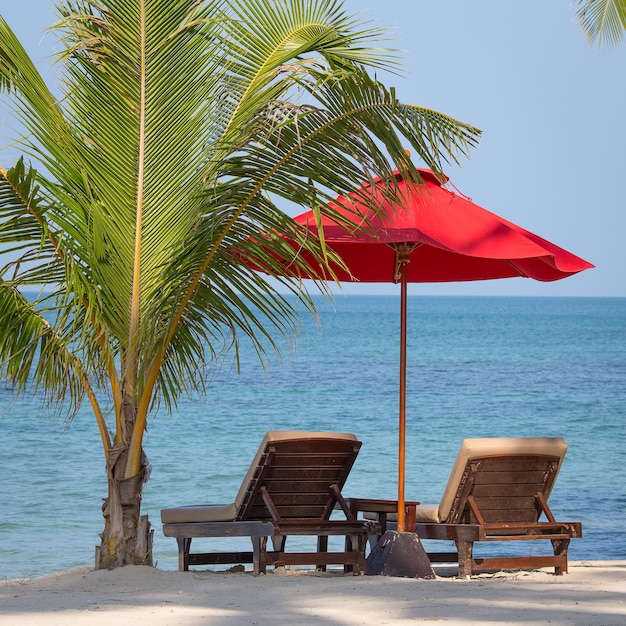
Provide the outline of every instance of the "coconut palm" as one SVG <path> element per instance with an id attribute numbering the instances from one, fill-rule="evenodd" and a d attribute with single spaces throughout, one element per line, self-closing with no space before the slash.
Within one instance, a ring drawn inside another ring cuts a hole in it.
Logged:
<path id="1" fill-rule="evenodd" d="M 383 33 L 346 14 L 338 0 L 66 0 L 53 3 L 58 14 L 60 88 L 47 86 L 5 20 L 0 17 L 0 85 L 6 110 L 13 114 L 19 158 L 10 168 L 0 170 L 0 250 L 8 261 L 0 270 L 0 372 L 17 394 L 36 388 L 71 418 L 86 399 L 92 407 L 104 449 L 108 490 L 96 566 L 112 568 L 129 563 L 151 564 L 152 531 L 147 517 L 140 514 L 141 491 L 150 471 L 142 442 L 149 415 L 158 405 L 172 410 L 181 394 L 203 391 L 214 364 L 227 353 L 236 358 L 240 339 L 247 337 L 263 362 L 295 335 L 298 320 L 293 298 L 279 293 L 284 283 L 314 313 L 311 297 L 291 280 L 269 281 L 252 271 L 244 261 L 251 256 L 280 273 L 277 259 L 294 250 L 284 240 L 299 241 L 323 264 L 330 252 L 304 237 L 285 212 L 287 202 L 318 208 L 332 195 L 359 186 L 367 176 L 389 175 L 395 163 L 406 169 L 411 163 L 405 147 L 434 170 L 466 154 L 478 137 L 476 129 L 434 111 L 398 102 L 394 93 L 372 78 L 370 72 L 398 67 L 394 51 L 374 46 Z M 36 298 L 26 298 L 23 289 L 44 285 Z"/>
<path id="2" fill-rule="evenodd" d="M 576 0 L 576 16 L 590 44 L 597 42 L 601 45 L 615 46 L 620 44 L 623 40 L 626 29 L 626 0 Z"/>

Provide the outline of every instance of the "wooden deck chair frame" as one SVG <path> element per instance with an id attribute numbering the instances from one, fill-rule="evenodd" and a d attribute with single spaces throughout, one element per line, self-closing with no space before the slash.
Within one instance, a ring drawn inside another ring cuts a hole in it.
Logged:
<path id="1" fill-rule="evenodd" d="M 362 444 L 352 434 L 291 431 L 269 431 L 264 437 L 234 502 L 227 505 L 204 505 L 161 510 L 164 535 L 178 539 L 179 571 L 187 571 L 190 565 L 252 563 L 254 574 L 265 573 L 267 566 L 314 565 L 321 570 L 332 564 L 342 564 L 345 570 L 361 575 L 365 569 L 365 550 L 368 538 L 381 532 L 378 524 L 356 519 L 340 494 Z M 240 537 L 251 537 L 252 552 L 213 552 L 191 553 L 192 538 Z M 287 552 L 286 541 L 290 535 L 317 536 L 317 552 Z M 345 551 L 328 551 L 328 536 L 345 536 Z M 336 504 L 343 511 L 346 519 L 329 519 Z M 274 549 L 267 549 L 269 538 Z"/>
<path id="2" fill-rule="evenodd" d="M 466 439 L 462 445 L 439 506 L 419 505 L 415 507 L 415 531 L 421 539 L 455 541 L 457 553 L 428 553 L 432 562 L 446 562 L 458 559 L 460 577 L 466 577 L 475 572 L 485 571 L 553 567 L 556 575 L 567 573 L 569 540 L 583 536 L 581 522 L 557 522 L 548 505 L 548 500 L 567 449 L 563 438 L 492 438 L 488 439 Z M 474 542 L 515 541 L 546 540 L 551 541 L 553 554 L 545 556 L 538 555 L 506 557 L 473 558 Z M 543 514 L 545 521 L 539 521 Z"/>

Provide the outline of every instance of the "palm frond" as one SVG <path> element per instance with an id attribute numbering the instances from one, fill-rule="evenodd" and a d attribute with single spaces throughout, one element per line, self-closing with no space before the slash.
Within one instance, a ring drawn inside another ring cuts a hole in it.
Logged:
<path id="1" fill-rule="evenodd" d="M 378 28 L 368 28 L 343 11 L 341 2 L 334 0 L 321 0 L 316 2 L 298 1 L 270 3 L 264 1 L 232 3 L 229 8 L 230 17 L 222 22 L 221 46 L 227 52 L 222 65 L 228 70 L 224 77 L 221 103 L 223 124 L 215 144 L 216 156 L 212 162 L 216 163 L 253 138 L 253 121 L 268 104 L 289 95 L 300 75 L 307 76 L 315 66 L 331 67 L 336 76 L 344 70 L 351 71 L 355 64 L 391 70 L 399 67 L 396 51 L 371 45 L 384 40 L 385 30 Z M 244 137 L 241 133 L 244 129 L 248 131 Z"/>
<path id="2" fill-rule="evenodd" d="M 576 0 L 576 17 L 590 45 L 597 42 L 599 46 L 605 45 L 609 47 L 618 45 L 623 41 L 626 28 L 626 0 Z"/>
<path id="3" fill-rule="evenodd" d="M 27 169 L 22 158 L 8 172 L 0 168 L 0 245 L 10 258 L 8 262 L 0 271 L 0 279 L 6 284 L 25 286 L 36 284 L 60 282 L 65 279 L 65 266 L 53 234 L 49 230 L 46 215 L 49 206 L 37 182 L 37 172 L 32 168 Z"/>
<path id="4" fill-rule="evenodd" d="M 48 295 L 31 302 L 21 293 L 12 287 L 0 284 L 0 373 L 18 392 L 25 392 L 29 389 L 33 392 L 41 388 L 50 399 L 56 403 L 65 403 L 72 415 L 80 404 L 85 391 L 79 373 L 82 369 L 71 348 L 71 344 L 55 333 L 51 320 L 59 313 Z"/>

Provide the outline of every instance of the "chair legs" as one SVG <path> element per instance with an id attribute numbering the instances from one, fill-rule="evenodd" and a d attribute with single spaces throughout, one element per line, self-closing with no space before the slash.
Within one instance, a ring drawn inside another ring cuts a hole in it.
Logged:
<path id="1" fill-rule="evenodd" d="M 365 551 L 370 538 L 362 535 L 347 535 L 345 541 L 345 549 L 346 553 L 354 553 L 356 556 L 356 563 L 355 565 L 348 563 L 344 564 L 344 573 L 352 573 L 355 575 L 362 575 L 365 573 L 366 565 Z M 370 537 L 375 537 L 378 535 L 371 535 Z"/>
<path id="2" fill-rule="evenodd" d="M 570 540 L 569 538 L 552 539 L 552 543 L 555 557 L 555 575 L 561 575 L 568 572 L 568 551 Z"/>
<path id="3" fill-rule="evenodd" d="M 178 550 L 178 557 L 179 571 L 188 571 L 189 567 L 189 555 L 191 542 L 191 538 L 177 538 Z"/>
<path id="4" fill-rule="evenodd" d="M 473 557 L 473 541 L 455 541 L 458 555 L 458 574 L 459 578 L 467 578 L 472 575 Z"/>
<path id="5" fill-rule="evenodd" d="M 328 536 L 318 536 L 317 541 L 317 553 L 326 553 L 328 550 Z M 325 572 L 327 569 L 326 565 L 320 564 L 316 564 L 316 571 Z"/>
<path id="6" fill-rule="evenodd" d="M 253 572 L 254 576 L 258 576 L 261 573 L 265 573 L 266 571 L 267 562 L 265 556 L 267 549 L 267 537 L 261 536 L 252 536 L 251 539 L 253 550 Z M 283 542 L 284 544 L 284 537 Z"/>

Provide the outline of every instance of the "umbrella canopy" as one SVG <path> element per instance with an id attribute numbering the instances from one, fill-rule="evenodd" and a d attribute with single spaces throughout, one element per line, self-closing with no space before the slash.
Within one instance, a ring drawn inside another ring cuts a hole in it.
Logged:
<path id="1" fill-rule="evenodd" d="M 333 269 L 338 279 L 365 282 L 399 282 L 399 262 L 408 261 L 407 282 L 449 282 L 483 280 L 522 276 L 542 281 L 558 280 L 594 266 L 544 239 L 486 210 L 464 197 L 445 188 L 431 170 L 419 169 L 423 184 L 405 181 L 397 173 L 399 203 L 394 203 L 385 196 L 383 183 L 379 180 L 329 204 L 335 212 L 332 218 L 323 215 L 321 219 L 325 241 L 343 260 L 348 268 L 347 272 L 335 265 Z M 310 228 L 314 237 L 317 230 L 317 224 L 312 210 L 295 217 L 297 222 Z"/>
<path id="2" fill-rule="evenodd" d="M 321 216 L 319 226 L 313 210 L 300 215 L 294 219 L 310 231 L 312 237 L 317 237 L 321 226 L 326 244 L 340 256 L 347 269 L 331 263 L 335 277 L 342 281 L 379 282 L 395 282 L 401 285 L 398 487 L 398 532 L 404 531 L 405 521 L 404 491 L 405 475 L 407 282 L 451 282 L 523 277 L 544 281 L 558 280 L 592 267 L 590 263 L 538 236 L 476 205 L 469 199 L 447 189 L 431 170 L 418 169 L 423 184 L 405 180 L 396 172 L 397 189 L 393 197 L 388 193 L 384 182 L 379 179 L 329 204 L 332 216 Z M 313 267 L 320 271 L 316 277 L 332 278 L 322 267 Z"/>

